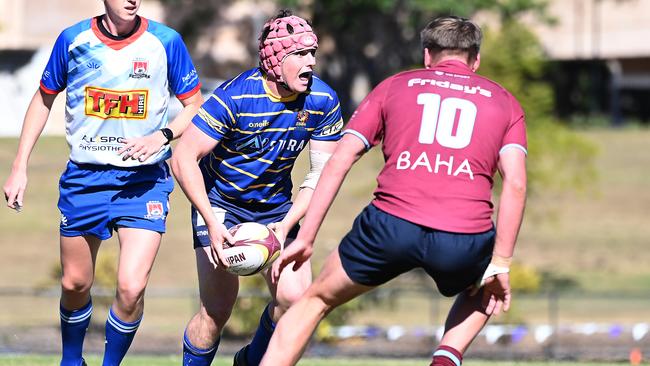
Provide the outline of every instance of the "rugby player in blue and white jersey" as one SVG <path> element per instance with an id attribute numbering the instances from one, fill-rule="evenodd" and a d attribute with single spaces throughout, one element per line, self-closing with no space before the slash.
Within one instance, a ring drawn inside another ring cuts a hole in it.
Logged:
<path id="1" fill-rule="evenodd" d="M 299 220 L 303 217 L 322 168 L 336 146 L 343 124 L 337 95 L 329 86 L 313 75 L 317 38 L 308 22 L 285 10 L 264 25 L 260 41 L 260 67 L 246 71 L 221 85 L 206 101 L 179 142 L 172 161 L 174 175 L 193 205 L 192 220 L 199 278 L 201 308 L 187 326 L 184 337 L 184 365 L 210 365 L 217 350 L 221 332 L 230 315 L 238 293 L 238 277 L 223 270 L 228 266 L 222 247 L 223 241 L 233 241 L 226 229 L 242 222 L 253 221 L 269 225 L 286 245 L 296 236 Z M 264 353 L 276 322 L 292 302 L 296 301 L 311 282 L 311 270 L 308 264 L 295 271 L 288 267 L 281 275 L 276 285 L 265 272 L 272 299 L 262 314 L 260 324 L 251 343 L 235 354 L 235 365 L 257 365 Z M 291 173 L 295 160 L 309 144 L 311 167 L 293 203 Z"/>
<path id="2" fill-rule="evenodd" d="M 168 143 L 181 134 L 202 103 L 197 74 L 181 36 L 170 28 L 137 15 L 141 0 L 104 0 L 106 13 L 80 22 L 64 30 L 57 39 L 41 80 L 40 88 L 35 94 L 26 114 L 17 155 L 4 189 L 8 207 L 16 209 L 22 207 L 27 181 L 27 163 L 32 150 L 47 120 L 54 100 L 61 91 L 66 90 L 66 137 L 71 150 L 69 161 L 60 181 L 60 247 L 62 270 L 62 289 L 60 305 L 62 344 L 62 366 L 84 366 L 82 355 L 83 342 L 92 311 L 90 289 L 94 279 L 95 261 L 101 242 L 117 231 L 120 248 L 116 296 L 110 309 L 106 325 L 106 341 L 103 365 L 119 365 L 129 347 L 142 318 L 144 292 L 162 236 L 168 211 L 168 197 L 173 188 L 173 181 L 165 160 L 172 155 Z M 171 90 L 184 106 L 179 116 L 168 124 L 167 111 Z"/>

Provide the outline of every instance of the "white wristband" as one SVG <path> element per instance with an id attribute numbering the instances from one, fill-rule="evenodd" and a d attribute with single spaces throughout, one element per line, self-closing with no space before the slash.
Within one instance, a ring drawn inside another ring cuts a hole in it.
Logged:
<path id="1" fill-rule="evenodd" d="M 510 271 L 508 267 L 504 267 L 498 266 L 492 263 L 490 263 L 486 269 L 480 281 L 479 280 L 476 287 L 480 287 L 484 285 L 486 280 L 489 278 L 499 274 L 508 273 Z"/>
<path id="2" fill-rule="evenodd" d="M 322 171 L 325 165 L 332 154 L 324 152 L 312 150 L 310 148 L 310 170 L 306 176 L 304 182 L 300 186 L 300 188 L 310 188 L 314 190 L 316 186 Z"/>

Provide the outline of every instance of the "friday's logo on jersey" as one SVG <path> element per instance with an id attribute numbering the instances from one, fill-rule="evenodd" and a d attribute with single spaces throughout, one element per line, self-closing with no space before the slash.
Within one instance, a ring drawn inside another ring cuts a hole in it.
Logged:
<path id="1" fill-rule="evenodd" d="M 142 59 L 136 59 L 132 61 L 132 73 L 128 75 L 130 76 L 128 77 L 138 79 L 145 78 L 150 78 L 150 75 L 146 72 L 148 72 L 148 60 Z"/>
<path id="2" fill-rule="evenodd" d="M 146 204 L 147 213 L 144 217 L 144 218 L 149 219 L 164 219 L 165 215 L 164 214 L 163 204 L 159 201 L 148 201 Z"/>
<path id="3" fill-rule="evenodd" d="M 87 86 L 85 90 L 85 114 L 103 119 L 117 118 L 138 119 L 147 119 L 147 110 L 149 90 L 112 90 Z"/>

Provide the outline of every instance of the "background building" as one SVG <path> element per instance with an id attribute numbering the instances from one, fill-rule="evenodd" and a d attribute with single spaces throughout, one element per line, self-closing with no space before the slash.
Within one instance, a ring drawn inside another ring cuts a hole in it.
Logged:
<path id="1" fill-rule="evenodd" d="M 650 12 L 650 0 L 555 0 L 550 2 L 548 12 L 557 21 L 551 25 L 536 24 L 534 28 L 551 59 L 557 61 L 557 68 L 552 76 L 556 89 L 558 113 L 564 117 L 580 114 L 587 116 L 606 115 L 612 123 L 618 125 L 627 120 L 638 120 L 647 125 L 650 120 L 650 42 L 644 41 L 650 38 L 650 23 L 646 20 Z"/>

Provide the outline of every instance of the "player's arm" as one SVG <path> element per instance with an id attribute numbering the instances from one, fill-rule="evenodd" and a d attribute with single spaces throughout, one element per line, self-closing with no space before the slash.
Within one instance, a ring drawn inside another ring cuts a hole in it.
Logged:
<path id="1" fill-rule="evenodd" d="M 122 156 L 123 160 L 130 159 L 136 159 L 142 162 L 146 160 L 153 155 L 159 152 L 169 141 L 162 131 L 158 130 L 149 135 L 135 138 L 127 139 L 124 146 L 118 151 L 118 155 Z M 198 91 L 191 96 L 187 98 L 179 100 L 184 107 L 181 111 L 167 127 L 172 131 L 172 140 L 180 137 L 202 104 L 203 100 L 201 93 Z"/>
<path id="2" fill-rule="evenodd" d="M 310 169 L 301 185 L 290 210 L 282 221 L 280 231 L 285 237 L 289 230 L 295 226 L 304 216 L 325 165 L 335 150 L 337 145 L 337 141 L 323 141 L 311 139 L 309 144 L 310 164 Z"/>
<path id="3" fill-rule="evenodd" d="M 294 268 L 298 268 L 311 256 L 316 235 L 325 217 L 347 174 L 352 166 L 366 151 L 366 146 L 358 137 L 346 133 L 338 143 L 334 152 L 325 165 L 313 194 L 317 199 L 310 200 L 302 226 L 295 241 L 282 254 L 273 267 L 273 278 L 277 279 L 283 268 L 290 263 L 295 262 Z"/>
<path id="4" fill-rule="evenodd" d="M 54 100 L 58 94 L 50 94 L 45 92 L 39 88 L 34 95 L 29 105 L 25 116 L 18 148 L 16 156 L 12 165 L 12 170 L 3 187 L 8 207 L 18 210 L 22 207 L 23 203 L 24 194 L 27 184 L 27 167 L 30 156 L 37 141 L 43 130 L 49 116 Z"/>
<path id="5" fill-rule="evenodd" d="M 509 280 L 509 270 L 519 230 L 522 222 L 526 198 L 527 179 L 526 172 L 526 155 L 522 150 L 515 148 L 509 148 L 500 153 L 498 169 L 503 181 L 497 216 L 495 245 L 491 262 L 482 279 L 485 288 L 483 293 L 487 314 L 497 314 L 502 310 L 507 311 L 510 305 L 511 295 Z"/>
<path id="6" fill-rule="evenodd" d="M 179 140 L 175 148 L 171 161 L 172 170 L 177 182 L 191 203 L 203 218 L 210 234 L 214 259 L 218 261 L 218 265 L 228 266 L 222 251 L 223 240 L 231 241 L 232 237 L 228 233 L 224 225 L 218 222 L 213 213 L 206 191 L 202 173 L 198 164 L 199 160 L 213 150 L 217 146 L 218 141 L 207 135 L 193 124 L 190 124 Z"/>
<path id="7" fill-rule="evenodd" d="M 503 181 L 497 216 L 496 238 L 495 242 L 494 255 L 497 259 L 500 258 L 510 259 L 513 255 L 515 245 L 523 217 L 526 198 L 527 181 L 526 168 L 526 156 L 524 152 L 515 148 L 511 148 L 502 152 L 499 159 L 498 168 Z"/>
<path id="8" fill-rule="evenodd" d="M 174 139 L 180 138 L 189 125 L 192 118 L 196 114 L 203 103 L 203 98 L 201 92 L 198 91 L 190 97 L 183 99 L 179 99 L 184 108 L 181 111 L 167 127 L 172 130 Z M 156 133 L 162 135 L 161 131 Z"/>

